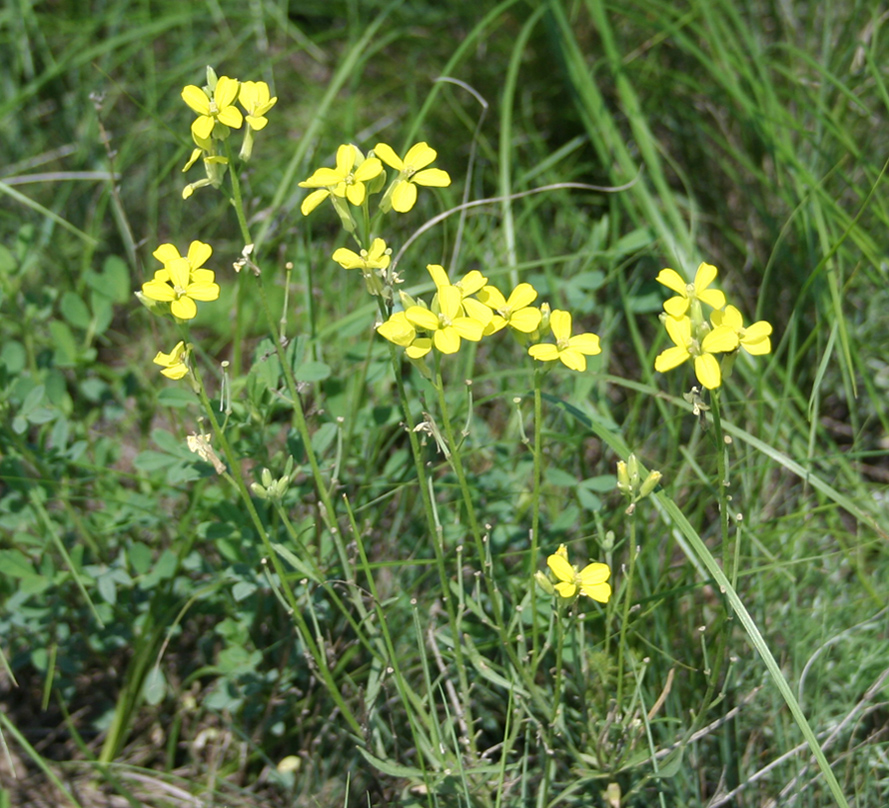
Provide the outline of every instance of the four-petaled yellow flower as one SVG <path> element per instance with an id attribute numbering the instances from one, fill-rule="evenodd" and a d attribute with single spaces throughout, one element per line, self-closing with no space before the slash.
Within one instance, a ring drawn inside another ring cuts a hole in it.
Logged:
<path id="1" fill-rule="evenodd" d="M 265 115 L 277 102 L 277 97 L 270 98 L 270 92 L 268 84 L 263 81 L 246 81 L 241 82 L 238 100 L 246 112 L 246 121 L 249 127 L 256 131 L 261 131 L 269 122 Z"/>
<path id="2" fill-rule="evenodd" d="M 182 91 L 181 96 L 188 106 L 200 116 L 192 123 L 191 129 L 195 139 L 206 139 L 210 137 L 217 122 L 231 128 L 238 129 L 242 126 L 243 116 L 241 112 L 235 105 L 239 90 L 240 81 L 222 75 L 218 79 L 211 98 L 204 90 L 194 85 L 188 85 Z"/>
<path id="3" fill-rule="evenodd" d="M 384 143 L 377 144 L 372 152 L 389 166 L 397 170 L 399 174 L 386 194 L 390 201 L 393 209 L 401 213 L 409 211 L 414 206 L 417 196 L 417 185 L 432 187 L 447 187 L 452 182 L 448 173 L 440 169 L 426 167 L 436 159 L 438 153 L 425 142 L 420 142 L 411 147 L 402 161 L 391 147 Z"/>
<path id="4" fill-rule="evenodd" d="M 558 359 L 565 365 L 574 371 L 586 371 L 586 356 L 592 356 L 601 353 L 599 337 L 591 333 L 584 333 L 572 336 L 572 318 L 569 312 L 561 310 L 553 310 L 550 316 L 549 325 L 557 344 L 543 343 L 532 345 L 529 349 L 529 353 L 533 358 L 546 362 Z"/>
<path id="5" fill-rule="evenodd" d="M 453 285 L 461 292 L 461 304 L 463 311 L 467 316 L 480 322 L 486 329 L 492 318 L 491 308 L 470 296 L 482 289 L 487 283 L 487 279 L 477 270 L 472 270 L 461 279 L 451 285 L 446 272 L 441 265 L 429 264 L 427 268 L 438 290 Z"/>
<path id="6" fill-rule="evenodd" d="M 562 544 L 558 551 L 547 558 L 547 564 L 559 581 L 555 585 L 555 589 L 564 600 L 572 598 L 579 593 L 601 603 L 607 603 L 610 598 L 612 591 L 611 586 L 607 582 L 611 574 L 611 570 L 607 564 L 596 562 L 588 564 L 580 571 L 567 560 L 567 551 Z"/>
<path id="7" fill-rule="evenodd" d="M 472 341 L 481 341 L 484 326 L 481 322 L 465 315 L 462 303 L 461 291 L 454 286 L 440 287 L 431 311 L 418 305 L 409 307 L 404 313 L 408 322 L 417 328 L 432 333 L 431 345 L 443 354 L 453 354 L 459 350 L 462 338 Z"/>
<path id="8" fill-rule="evenodd" d="M 362 249 L 359 254 L 346 248 L 338 248 L 332 256 L 332 260 L 338 263 L 345 269 L 360 269 L 366 273 L 376 269 L 387 269 L 391 260 L 391 251 L 387 249 L 385 241 L 381 238 L 375 238 L 369 250 Z"/>
<path id="9" fill-rule="evenodd" d="M 383 170 L 380 160 L 375 157 L 366 158 L 358 148 L 350 144 L 344 144 L 338 148 L 336 158 L 336 168 L 319 168 L 306 180 L 299 183 L 299 187 L 319 189 L 309 194 L 301 203 L 301 212 L 306 216 L 331 194 L 338 197 L 347 199 L 353 206 L 359 206 L 364 202 L 366 195 L 365 183 L 379 175 Z"/>
<path id="10" fill-rule="evenodd" d="M 530 283 L 520 283 L 512 292 L 507 300 L 497 288 L 490 286 L 485 286 L 479 293 L 478 297 L 481 302 L 493 310 L 494 314 L 490 323 L 486 326 L 485 335 L 493 334 L 507 326 L 523 333 L 529 334 L 535 331 L 540 324 L 542 316 L 540 310 L 529 305 L 539 296 L 537 291 Z"/>
<path id="11" fill-rule="evenodd" d="M 708 389 L 715 389 L 721 385 L 721 372 L 719 363 L 713 354 L 733 351 L 738 345 L 738 335 L 729 327 L 724 325 L 712 330 L 699 342 L 692 334 L 692 322 L 689 317 L 677 318 L 666 316 L 664 325 L 675 346 L 665 350 L 655 358 L 655 371 L 665 372 L 678 366 L 694 356 L 695 375 L 703 386 Z"/>
<path id="12" fill-rule="evenodd" d="M 725 296 L 721 291 L 708 288 L 715 279 L 717 274 L 717 268 L 702 261 L 696 272 L 694 282 L 689 284 L 673 269 L 666 268 L 661 270 L 656 280 L 678 294 L 677 297 L 670 298 L 664 304 L 665 311 L 674 318 L 680 318 L 686 314 L 692 301 L 697 300 L 707 304 L 716 309 L 721 309 L 725 304 Z"/>
<path id="13" fill-rule="evenodd" d="M 153 360 L 154 363 L 162 367 L 161 374 L 169 378 L 176 380 L 183 378 L 189 371 L 186 361 L 188 353 L 183 341 L 179 341 L 169 354 L 165 353 L 159 351 Z"/>
<path id="14" fill-rule="evenodd" d="M 721 326 L 729 327 L 737 336 L 741 347 L 748 353 L 752 355 L 764 355 L 771 352 L 771 343 L 770 336 L 773 327 L 766 321 L 757 321 L 744 329 L 742 315 L 736 307 L 729 305 L 722 311 L 715 311 L 711 313 L 711 321 L 715 329 Z"/>
<path id="15" fill-rule="evenodd" d="M 389 341 L 406 348 L 406 355 L 412 359 L 418 359 L 428 354 L 432 347 L 432 338 L 418 336 L 415 328 L 412 323 L 408 320 L 404 311 L 400 311 L 391 315 L 389 319 L 376 328 L 378 333 Z"/>
<path id="16" fill-rule="evenodd" d="M 212 248 L 207 244 L 196 240 L 191 242 L 187 256 L 182 258 L 174 245 L 167 243 L 157 248 L 153 254 L 165 267 L 156 271 L 153 279 L 143 284 L 142 291 L 148 299 L 164 302 L 169 302 L 172 314 L 179 319 L 188 320 L 196 317 L 197 309 L 195 301 L 212 301 L 218 299 L 220 288 L 215 282 L 215 273 L 201 266 L 212 255 Z"/>

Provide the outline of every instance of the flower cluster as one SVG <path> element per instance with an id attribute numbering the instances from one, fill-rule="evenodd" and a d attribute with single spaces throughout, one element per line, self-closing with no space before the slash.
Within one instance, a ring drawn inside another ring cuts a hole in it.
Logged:
<path id="1" fill-rule="evenodd" d="M 726 304 L 726 297 L 721 291 L 710 288 L 717 275 L 717 267 L 702 262 L 697 269 L 693 283 L 687 283 L 674 269 L 664 268 L 657 276 L 656 280 L 677 294 L 664 303 L 665 313 L 661 316 L 668 334 L 674 345 L 658 355 L 655 361 L 655 371 L 666 372 L 693 358 L 695 374 L 699 382 L 707 389 L 718 388 L 741 347 L 750 355 L 770 354 L 772 325 L 765 321 L 759 321 L 744 328 L 742 316 L 737 308 Z M 709 323 L 704 317 L 702 304 L 711 307 Z M 715 354 L 723 354 L 723 368 L 716 358 Z"/>
<path id="2" fill-rule="evenodd" d="M 183 191 L 183 198 L 190 198 L 195 189 L 209 185 L 219 188 L 229 161 L 221 149 L 221 145 L 229 136 L 232 129 L 240 129 L 246 119 L 247 127 L 239 155 L 242 160 L 249 160 L 252 154 L 253 132 L 262 130 L 268 123 L 266 113 L 277 103 L 277 97 L 271 97 L 267 82 L 241 81 L 225 76 L 217 77 L 212 68 L 207 67 L 207 85 L 202 88 L 195 85 L 184 86 L 181 94 L 184 101 L 198 116 L 191 124 L 191 135 L 196 146 L 183 170 L 187 171 L 199 158 L 203 158 L 207 178 L 188 185 Z M 242 106 L 244 113 L 235 105 L 236 101 Z"/>
<path id="3" fill-rule="evenodd" d="M 596 562 L 589 563 L 582 569 L 569 563 L 566 545 L 561 544 L 555 553 L 548 556 L 547 564 L 556 579 L 556 584 L 552 583 L 543 572 L 538 572 L 536 578 L 540 586 L 550 594 L 556 591 L 563 600 L 573 599 L 578 593 L 601 603 L 608 603 L 612 593 L 611 585 L 607 582 L 611 574 L 611 569 L 607 564 Z"/>
<path id="4" fill-rule="evenodd" d="M 351 144 L 341 145 L 336 152 L 336 168 L 319 168 L 299 186 L 312 190 L 301 204 L 301 212 L 307 216 L 325 199 L 330 198 L 347 231 L 354 232 L 357 226 L 349 205 L 359 207 L 365 204 L 369 195 L 382 191 L 388 178 L 384 163 L 395 172 L 379 204 L 380 212 L 385 213 L 392 209 L 401 213 L 412 210 L 417 198 L 417 186 L 448 187 L 452 180 L 445 170 L 427 167 L 437 158 L 437 152 L 423 141 L 410 148 L 402 160 L 388 144 L 378 143 L 369 155 L 365 156 L 358 147 Z"/>
<path id="5" fill-rule="evenodd" d="M 221 289 L 215 282 L 215 272 L 202 266 L 212 253 L 212 248 L 207 244 L 196 240 L 191 242 L 187 255 L 183 257 L 172 243 L 163 244 L 153 252 L 153 256 L 162 263 L 163 268 L 156 271 L 152 280 L 142 284 L 142 295 L 149 300 L 169 305 L 169 310 L 175 318 L 182 320 L 192 320 L 197 314 L 196 301 L 212 301 L 218 298 Z"/>
<path id="6" fill-rule="evenodd" d="M 405 309 L 394 313 L 376 329 L 381 336 L 406 349 L 407 356 L 412 359 L 422 358 L 434 348 L 444 354 L 457 353 L 463 339 L 476 342 L 508 327 L 525 345 L 530 345 L 527 352 L 535 359 L 545 362 L 559 360 L 573 370 L 582 371 L 586 369 L 586 357 L 600 353 L 599 337 L 590 333 L 572 335 L 572 319 L 569 311 L 551 310 L 545 302 L 538 308 L 531 305 L 538 297 L 538 291 L 529 283 L 520 283 L 507 297 L 497 288 L 488 284 L 486 277 L 475 269 L 455 283 L 451 283 L 443 267 L 431 263 L 427 268 L 436 287 L 436 293 L 430 306 L 404 293 L 400 296 Z M 556 342 L 541 342 L 550 334 Z"/>

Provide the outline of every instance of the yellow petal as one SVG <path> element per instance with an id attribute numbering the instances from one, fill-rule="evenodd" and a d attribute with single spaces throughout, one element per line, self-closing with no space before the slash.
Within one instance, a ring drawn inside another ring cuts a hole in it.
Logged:
<path id="1" fill-rule="evenodd" d="M 585 371 L 587 366 L 586 360 L 584 355 L 578 351 L 570 347 L 563 350 L 559 351 L 559 358 L 563 364 L 572 370 L 579 372 Z"/>
<path id="2" fill-rule="evenodd" d="M 702 262 L 699 266 L 696 271 L 694 282 L 695 292 L 698 297 L 715 279 L 719 270 L 713 265 Z"/>
<path id="3" fill-rule="evenodd" d="M 719 387 L 721 383 L 721 373 L 719 363 L 713 355 L 709 353 L 704 353 L 703 355 L 695 357 L 694 365 L 695 367 L 695 375 L 704 387 L 711 390 Z"/>
<path id="4" fill-rule="evenodd" d="M 415 326 L 425 330 L 434 331 L 438 329 L 440 324 L 438 316 L 432 312 L 420 306 L 410 306 L 404 313 L 408 320 Z"/>
<path id="5" fill-rule="evenodd" d="M 550 317 L 550 328 L 557 342 L 567 341 L 571 337 L 572 323 L 572 318 L 569 312 L 562 310 L 553 310 Z"/>
<path id="6" fill-rule="evenodd" d="M 351 269 L 362 268 L 366 265 L 364 259 L 353 251 L 346 248 L 338 248 L 332 256 L 332 259 L 346 269 Z"/>
<path id="7" fill-rule="evenodd" d="M 690 354 L 685 347 L 676 347 L 668 348 L 656 357 L 654 366 L 656 371 L 663 373 L 668 371 L 680 365 L 689 359 Z"/>
<path id="8" fill-rule="evenodd" d="M 611 597 L 612 589 L 609 583 L 598 583 L 600 584 L 588 585 L 581 584 L 580 589 L 582 594 L 600 603 L 607 603 Z"/>
<path id="9" fill-rule="evenodd" d="M 488 285 L 484 287 L 479 291 L 477 296 L 480 301 L 494 310 L 505 310 L 507 307 L 507 302 L 502 293 L 496 287 Z"/>
<path id="10" fill-rule="evenodd" d="M 433 337 L 433 341 L 435 348 L 444 354 L 452 354 L 458 351 L 461 343 L 461 339 L 460 335 L 455 327 L 451 326 L 435 331 Z"/>
<path id="11" fill-rule="evenodd" d="M 191 242 L 187 255 L 188 263 L 193 270 L 203 267 L 203 264 L 209 259 L 212 254 L 212 249 L 209 244 L 196 240 Z"/>
<path id="12" fill-rule="evenodd" d="M 188 85 L 181 91 L 181 96 L 185 102 L 192 110 L 200 115 L 207 116 L 210 111 L 210 100 L 201 88 L 194 85 Z"/>
<path id="13" fill-rule="evenodd" d="M 687 295 L 686 285 L 685 281 L 675 270 L 668 268 L 664 268 L 659 273 L 655 280 L 683 297 Z"/>
<path id="14" fill-rule="evenodd" d="M 399 171 L 403 170 L 404 164 L 391 147 L 384 143 L 378 143 L 373 150 L 375 156 L 391 167 Z"/>
<path id="15" fill-rule="evenodd" d="M 515 312 L 510 316 L 508 323 L 511 328 L 523 333 L 530 333 L 536 330 L 540 324 L 542 315 L 539 309 L 530 307 L 526 307 Z"/>
<path id="16" fill-rule="evenodd" d="M 678 319 L 670 317 L 665 320 L 665 327 L 671 339 L 675 345 L 686 350 L 691 339 L 691 318 L 685 317 Z"/>
<path id="17" fill-rule="evenodd" d="M 219 122 L 231 128 L 236 129 L 241 128 L 243 121 L 243 114 L 236 106 L 228 106 L 220 111 L 217 117 Z"/>
<path id="18" fill-rule="evenodd" d="M 597 335 L 590 333 L 583 333 L 569 338 L 568 347 L 588 356 L 596 355 L 601 353 L 600 340 Z"/>
<path id="19" fill-rule="evenodd" d="M 329 191 L 325 189 L 319 189 L 309 194 L 303 201 L 300 208 L 303 215 L 307 215 L 313 211 L 323 200 L 329 196 Z"/>
<path id="20" fill-rule="evenodd" d="M 559 351 L 556 345 L 545 343 L 534 345 L 529 348 L 529 354 L 534 358 L 540 361 L 553 361 L 559 358 Z"/>
<path id="21" fill-rule="evenodd" d="M 529 283 L 520 283 L 511 293 L 506 305 L 512 312 L 529 306 L 537 298 L 538 294 L 537 290 Z"/>
<path id="22" fill-rule="evenodd" d="M 471 298 L 463 298 L 462 304 L 467 316 L 478 322 L 484 327 L 488 325 L 493 317 L 493 313 L 490 308 L 486 306 L 478 300 Z"/>
<path id="23" fill-rule="evenodd" d="M 220 287 L 214 283 L 192 283 L 187 287 L 186 294 L 192 299 L 206 302 L 218 299 L 220 291 Z"/>
<path id="24" fill-rule="evenodd" d="M 432 340 L 428 338 L 416 338 L 406 351 L 406 355 L 412 359 L 417 359 L 421 358 L 430 352 L 432 348 Z"/>
<path id="25" fill-rule="evenodd" d="M 559 595 L 564 599 L 570 599 L 576 594 L 577 590 L 576 584 L 567 582 L 562 582 L 555 584 L 554 588 L 558 591 Z"/>
<path id="26" fill-rule="evenodd" d="M 720 326 L 707 334 L 702 341 L 701 346 L 702 350 L 709 353 L 722 352 L 729 352 L 734 350 L 738 347 L 739 341 L 737 332 L 728 326 Z"/>
<path id="27" fill-rule="evenodd" d="M 686 313 L 690 304 L 689 298 L 678 296 L 669 299 L 664 302 L 664 309 L 673 319 L 681 319 Z"/>
<path id="28" fill-rule="evenodd" d="M 363 183 L 358 182 L 347 186 L 346 187 L 346 196 L 351 204 L 357 207 L 363 203 L 366 195 L 366 189 Z"/>
<path id="29" fill-rule="evenodd" d="M 218 78 L 214 91 L 214 96 L 217 106 L 220 110 L 231 106 L 237 98 L 240 87 L 240 82 L 227 76 L 223 76 Z"/>
<path id="30" fill-rule="evenodd" d="M 197 313 L 197 308 L 195 303 L 190 297 L 181 297 L 171 302 L 171 311 L 173 315 L 179 319 L 186 320 L 193 319 Z"/>
<path id="31" fill-rule="evenodd" d="M 432 264 L 428 264 L 426 268 L 430 274 L 437 289 L 451 285 L 447 273 L 441 265 Z"/>
<path id="32" fill-rule="evenodd" d="M 192 133 L 195 138 L 199 138 L 206 139 L 210 137 L 214 127 L 215 123 L 213 118 L 208 116 L 200 116 L 192 123 L 191 128 Z"/>
<path id="33" fill-rule="evenodd" d="M 410 211 L 416 202 L 417 194 L 416 186 L 410 182 L 402 181 L 396 183 L 391 195 L 392 208 L 398 212 L 402 213 Z"/>
<path id="34" fill-rule="evenodd" d="M 148 298 L 152 300 L 164 302 L 169 302 L 175 299 L 175 293 L 171 286 L 167 283 L 163 283 L 156 280 L 152 280 L 143 284 L 142 289 L 142 293 Z"/>
<path id="35" fill-rule="evenodd" d="M 355 170 L 353 175 L 355 180 L 363 182 L 367 181 L 376 177 L 383 171 L 382 163 L 378 158 L 373 157 L 364 160 L 359 167 Z"/>
<path id="36" fill-rule="evenodd" d="M 160 262 L 165 265 L 173 261 L 181 258 L 178 250 L 172 243 L 166 243 L 159 246 L 152 254 Z"/>
<path id="37" fill-rule="evenodd" d="M 423 168 L 433 162 L 436 158 L 437 152 L 433 149 L 425 142 L 420 142 L 410 148 L 404 158 L 404 166 L 408 169 L 415 172 Z"/>
<path id="38" fill-rule="evenodd" d="M 576 572 L 572 565 L 567 560 L 567 556 L 557 552 L 548 556 L 547 560 L 547 564 L 556 577 L 560 581 L 572 583 L 575 582 Z"/>
<path id="39" fill-rule="evenodd" d="M 419 185 L 429 187 L 448 187 L 451 183 L 451 179 L 449 175 L 446 171 L 439 169 L 433 168 L 420 171 L 412 175 L 411 181 Z"/>

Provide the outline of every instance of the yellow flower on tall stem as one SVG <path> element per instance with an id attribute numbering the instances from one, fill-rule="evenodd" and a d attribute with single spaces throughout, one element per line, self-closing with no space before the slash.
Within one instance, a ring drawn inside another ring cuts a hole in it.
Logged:
<path id="1" fill-rule="evenodd" d="M 748 353 L 752 355 L 764 355 L 771 352 L 771 343 L 770 336 L 772 332 L 772 325 L 766 321 L 758 321 L 746 327 L 743 326 L 743 319 L 741 313 L 736 307 L 729 305 L 722 311 L 712 311 L 711 316 L 711 321 L 715 329 L 721 326 L 729 327 L 737 336 L 740 346 Z"/>
<path id="2" fill-rule="evenodd" d="M 464 314 L 460 290 L 453 286 L 439 288 L 432 310 L 417 305 L 409 307 L 404 313 L 407 320 L 416 328 L 432 333 L 431 343 L 440 353 L 451 354 L 458 352 L 462 340 L 479 341 L 482 337 L 484 324 L 475 319 Z"/>
<path id="3" fill-rule="evenodd" d="M 268 120 L 265 115 L 277 102 L 277 96 L 270 99 L 270 90 L 268 84 L 263 81 L 256 82 L 252 81 L 243 81 L 240 86 L 240 91 L 238 95 L 238 101 L 247 113 L 245 117 L 247 124 L 252 130 L 259 131 L 267 126 Z"/>
<path id="4" fill-rule="evenodd" d="M 612 592 L 611 586 L 607 582 L 611 574 L 611 569 L 607 564 L 596 562 L 590 563 L 580 570 L 568 561 L 566 548 L 562 544 L 558 550 L 547 558 L 547 565 L 559 581 L 553 586 L 563 600 L 572 598 L 578 593 L 601 603 L 608 603 Z"/>
<path id="5" fill-rule="evenodd" d="M 540 310 L 531 306 L 539 294 L 530 283 L 519 283 L 507 299 L 496 287 L 486 286 L 479 292 L 478 297 L 481 302 L 492 309 L 495 314 L 485 330 L 486 335 L 495 333 L 507 326 L 522 333 L 529 334 L 535 331 L 540 324 L 542 316 Z"/>
<path id="6" fill-rule="evenodd" d="M 240 85 L 238 80 L 223 76 L 218 78 L 211 97 L 201 88 L 191 84 L 183 88 L 181 95 L 185 103 L 199 116 L 192 124 L 191 129 L 196 140 L 210 138 L 217 123 L 230 128 L 239 129 L 243 122 L 243 115 L 235 105 Z"/>
<path id="7" fill-rule="evenodd" d="M 196 240 L 191 242 L 187 256 L 183 258 L 176 247 L 169 243 L 159 246 L 153 254 L 165 267 L 156 271 L 152 280 L 143 284 L 142 291 L 146 298 L 157 301 L 170 303 L 171 313 L 180 320 L 193 319 L 197 313 L 196 301 L 212 301 L 217 299 L 221 289 L 215 282 L 215 273 L 201 265 L 212 255 L 212 248 L 207 244 Z"/>
<path id="8" fill-rule="evenodd" d="M 437 158 L 437 152 L 424 141 L 412 146 L 402 160 L 390 146 L 384 143 L 377 144 L 372 152 L 385 163 L 400 173 L 387 191 L 381 204 L 381 209 L 386 210 L 388 204 L 399 213 L 410 211 L 416 202 L 418 185 L 430 187 L 448 187 L 452 180 L 446 171 L 435 168 L 425 168 Z"/>
<path id="9" fill-rule="evenodd" d="M 715 309 L 721 309 L 725 304 L 725 296 L 721 291 L 709 288 L 719 272 L 715 266 L 702 262 L 696 272 L 694 282 L 689 285 L 675 270 L 668 268 L 662 269 L 655 280 L 677 293 L 677 296 L 669 299 L 664 303 L 664 310 L 674 318 L 680 318 L 686 314 L 692 302 L 696 300 L 707 304 Z"/>
<path id="10" fill-rule="evenodd" d="M 170 353 L 158 352 L 153 360 L 154 363 L 162 367 L 161 374 L 169 378 L 176 380 L 183 378 L 189 371 L 186 361 L 189 351 L 185 348 L 184 341 L 179 341 Z"/>
<path id="11" fill-rule="evenodd" d="M 338 148 L 336 156 L 336 168 L 319 168 L 307 179 L 299 183 L 300 187 L 316 189 L 303 200 L 301 207 L 302 215 L 307 215 L 330 195 L 347 199 L 354 206 L 361 206 L 366 196 L 366 182 L 377 177 L 383 170 L 380 160 L 375 157 L 366 158 L 358 148 L 350 144 L 344 144 Z"/>
<path id="12" fill-rule="evenodd" d="M 601 353 L 600 341 L 598 336 L 589 332 L 572 336 L 572 318 L 569 312 L 561 310 L 552 310 L 549 321 L 549 326 L 556 340 L 556 344 L 548 343 L 533 344 L 529 349 L 529 353 L 533 358 L 545 362 L 559 360 L 570 369 L 582 372 L 586 370 L 586 356 L 592 356 Z"/>
<path id="13" fill-rule="evenodd" d="M 676 318 L 665 315 L 665 326 L 674 346 L 665 350 L 656 357 L 655 370 L 662 373 L 677 367 L 693 357 L 696 377 L 703 386 L 708 389 L 718 388 L 722 382 L 720 366 L 714 354 L 734 351 L 738 344 L 738 336 L 730 327 L 722 326 L 709 331 L 701 340 L 697 339 L 693 333 L 692 322 L 689 317 Z"/>

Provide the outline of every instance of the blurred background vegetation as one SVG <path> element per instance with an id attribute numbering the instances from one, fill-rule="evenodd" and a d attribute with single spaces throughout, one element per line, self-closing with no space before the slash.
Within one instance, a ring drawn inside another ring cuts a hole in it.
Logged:
<path id="1" fill-rule="evenodd" d="M 764 444 L 737 439 L 732 451 L 734 504 L 744 514 L 740 592 L 817 731 L 850 803 L 880 808 L 889 802 L 887 486 L 889 479 L 889 277 L 885 169 L 889 155 L 886 8 L 870 3 L 749 0 L 481 2 L 228 2 L 12 0 L 0 11 L 0 634 L 0 806 L 77 804 L 198 805 L 389 805 L 607 805 L 606 784 L 619 782 L 628 805 L 722 805 L 823 805 L 834 804 L 758 659 L 737 630 L 723 699 L 706 718 L 716 724 L 652 780 L 648 740 L 629 726 L 601 726 L 611 706 L 593 671 L 570 708 L 599 713 L 570 745 L 587 756 L 542 748 L 537 726 L 511 727 L 509 687 L 479 678 L 476 709 L 487 762 L 508 767 L 508 789 L 468 795 L 444 777 L 439 794 L 423 794 L 399 766 L 417 762 L 376 662 L 320 586 L 301 595 L 324 640 L 343 696 L 364 721 L 362 741 L 339 719 L 261 568 L 262 549 L 228 488 L 184 446 L 197 427 L 189 393 L 159 377 L 150 359 L 173 342 L 132 294 L 155 271 L 151 252 L 162 242 L 210 241 L 223 294 L 217 308 L 203 307 L 192 331 L 201 362 L 237 368 L 232 434 L 249 476 L 301 452 L 269 375 L 264 327 L 247 279 L 226 270 L 242 251 L 229 201 L 209 188 L 181 200 L 191 142 L 182 86 L 203 83 L 208 63 L 221 75 L 269 82 L 278 100 L 243 178 L 250 222 L 277 307 L 290 280 L 285 333 L 299 340 L 314 446 L 351 501 L 404 667 L 418 678 L 425 663 L 446 683 L 453 638 L 439 638 L 437 663 L 420 654 L 439 612 L 410 463 L 387 373 L 388 351 L 371 337 L 376 308 L 328 256 L 343 240 L 329 211 L 302 218 L 298 182 L 331 160 L 339 143 L 431 143 L 454 183 L 427 195 L 387 239 L 397 250 L 425 220 L 466 200 L 499 198 L 420 234 L 400 261 L 408 289 L 428 289 L 425 264 L 482 270 L 495 281 L 526 280 L 602 338 L 604 354 L 583 376 L 554 375 L 546 421 L 545 551 L 570 541 L 578 554 L 600 558 L 608 529 L 623 537 L 622 507 L 612 488 L 615 456 L 589 423 L 614 431 L 664 478 L 665 487 L 706 540 L 718 536 L 713 459 L 692 416 L 674 402 L 687 385 L 679 374 L 655 377 L 652 358 L 664 347 L 657 318 L 665 294 L 653 279 L 663 265 L 691 275 L 701 260 L 718 265 L 723 288 L 748 318 L 772 322 L 774 352 L 755 366 L 737 362 L 725 417 Z M 640 518 L 642 555 L 632 638 L 646 672 L 639 694 L 648 706 L 667 694 L 650 743 L 664 751 L 693 724 L 708 666 L 699 627 L 714 623 L 719 596 L 653 507 Z M 480 348 L 455 358 L 452 379 L 473 378 L 472 467 L 500 582 L 514 604 L 526 593 L 529 465 L 513 400 L 530 391 L 530 370 L 519 349 Z M 285 505 L 332 582 L 347 577 L 318 522 L 310 479 L 297 477 Z M 639 761 L 603 767 L 589 749 L 630 744 Z M 557 761 L 558 789 L 538 795 L 536 774 L 547 754 Z M 616 193 L 560 187 L 510 200 L 508 196 L 557 183 L 628 187 Z M 481 617 L 464 628 L 487 655 L 497 653 Z M 516 739 L 509 756 L 496 748 L 504 736 Z"/>

